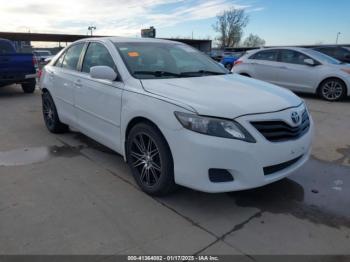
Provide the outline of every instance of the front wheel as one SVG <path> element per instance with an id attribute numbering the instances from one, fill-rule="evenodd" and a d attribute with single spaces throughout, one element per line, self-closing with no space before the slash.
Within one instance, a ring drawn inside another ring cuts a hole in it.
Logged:
<path id="1" fill-rule="evenodd" d="M 29 82 L 23 83 L 21 84 L 23 92 L 26 93 L 33 93 L 35 90 L 36 84 L 36 80 L 34 79 L 30 79 Z"/>
<path id="2" fill-rule="evenodd" d="M 134 126 L 129 133 L 126 144 L 126 156 L 128 164 L 137 183 L 142 190 L 148 194 L 157 196 L 164 195 L 171 193 L 176 187 L 174 180 L 174 173 L 173 162 L 170 149 L 165 139 L 158 129 L 152 125 L 145 123 L 141 123 Z"/>
<path id="3" fill-rule="evenodd" d="M 338 101 L 342 99 L 346 94 L 347 89 L 344 83 L 344 82 L 339 79 L 335 78 L 331 78 L 326 80 L 322 82 L 319 89 L 319 93 L 321 97 L 325 100 L 330 101 Z"/>

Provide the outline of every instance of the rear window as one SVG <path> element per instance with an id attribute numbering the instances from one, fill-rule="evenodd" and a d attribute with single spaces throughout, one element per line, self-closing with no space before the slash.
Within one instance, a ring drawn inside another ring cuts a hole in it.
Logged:
<path id="1" fill-rule="evenodd" d="M 1 41 L 0 39 L 0 54 L 7 54 L 14 53 L 15 51 L 13 47 L 10 43 L 6 41 Z"/>

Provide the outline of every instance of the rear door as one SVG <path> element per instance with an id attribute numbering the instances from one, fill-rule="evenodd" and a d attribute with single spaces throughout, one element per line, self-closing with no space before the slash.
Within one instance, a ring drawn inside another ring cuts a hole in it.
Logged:
<path id="1" fill-rule="evenodd" d="M 78 116 L 79 130 L 103 144 L 107 145 L 115 150 L 120 152 L 120 138 L 121 104 L 123 85 L 120 78 L 113 81 L 98 79 L 94 79 L 90 77 L 90 68 L 94 66 L 109 66 L 117 73 L 117 68 L 111 54 L 112 48 L 110 50 L 103 42 L 90 42 L 85 54 L 82 64 L 81 73 L 76 91 L 76 105 Z"/>
<path id="2" fill-rule="evenodd" d="M 278 69 L 279 63 L 277 62 L 278 52 L 277 50 L 272 49 L 270 50 L 266 50 L 260 51 L 250 56 L 247 61 L 252 69 L 253 74 L 252 75 L 254 78 L 276 84 L 277 80 Z"/>
<path id="3" fill-rule="evenodd" d="M 292 90 L 299 91 L 312 92 L 315 85 L 318 80 L 319 72 L 319 66 L 310 66 L 303 61 L 306 59 L 313 59 L 306 55 L 298 51 L 286 49 L 281 49 L 279 53 L 278 61 L 279 67 L 278 65 L 277 76 L 278 74 L 277 84 Z"/>
<path id="4" fill-rule="evenodd" d="M 75 126 L 77 122 L 77 114 L 75 108 L 75 90 L 79 76 L 78 67 L 80 61 L 81 61 L 83 48 L 84 50 L 85 43 L 78 43 L 73 45 L 63 53 L 53 66 L 48 69 L 49 78 L 52 83 L 51 95 L 54 97 L 56 106 L 60 117 L 62 122 Z"/>

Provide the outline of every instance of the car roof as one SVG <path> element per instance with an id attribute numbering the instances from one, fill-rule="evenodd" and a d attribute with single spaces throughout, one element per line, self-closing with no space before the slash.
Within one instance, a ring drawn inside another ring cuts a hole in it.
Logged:
<path id="1" fill-rule="evenodd" d="M 79 40 L 76 42 L 81 42 L 97 40 L 105 42 L 110 41 L 116 43 L 126 43 L 124 42 L 133 43 L 179 43 L 179 42 L 168 40 L 152 38 L 141 38 L 121 37 L 98 37 L 92 38 L 87 38 Z"/>
<path id="2" fill-rule="evenodd" d="M 285 49 L 290 50 L 301 51 L 305 51 L 309 50 L 308 48 L 298 47 L 294 47 L 290 46 L 292 47 L 280 46 L 282 47 L 273 47 L 263 48 L 251 50 L 251 51 L 258 52 L 256 51 L 272 50 L 281 50 Z"/>

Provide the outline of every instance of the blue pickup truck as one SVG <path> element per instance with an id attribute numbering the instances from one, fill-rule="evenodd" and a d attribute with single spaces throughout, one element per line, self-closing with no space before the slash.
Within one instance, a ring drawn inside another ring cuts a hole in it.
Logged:
<path id="1" fill-rule="evenodd" d="M 245 52 L 241 51 L 243 52 L 226 52 L 224 53 L 222 58 L 220 62 L 220 63 L 224 65 L 225 67 L 226 68 L 231 71 L 231 70 L 235 63 L 241 56 L 245 54 Z"/>
<path id="2" fill-rule="evenodd" d="M 4 39 L 0 39 L 0 87 L 3 86 L 13 84 L 21 84 L 22 88 L 25 93 L 33 93 L 35 89 L 36 83 L 36 70 L 37 64 L 35 59 L 32 54 L 17 53 L 11 41 Z"/>

